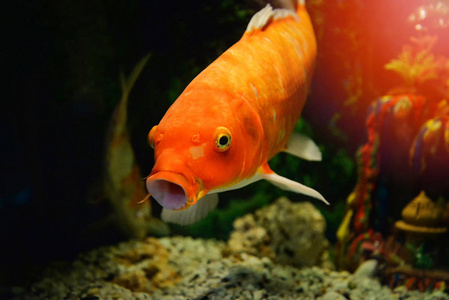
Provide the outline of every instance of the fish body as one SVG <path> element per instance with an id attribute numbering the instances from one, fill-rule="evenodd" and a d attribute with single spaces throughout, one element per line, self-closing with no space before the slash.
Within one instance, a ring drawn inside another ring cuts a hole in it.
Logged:
<path id="1" fill-rule="evenodd" d="M 170 232 L 167 225 L 151 215 L 151 206 L 149 202 L 137 204 L 146 195 L 145 186 L 141 179 L 142 177 L 136 161 L 133 148 L 131 144 L 127 123 L 127 111 L 129 94 L 149 58 L 148 54 L 136 66 L 128 78 L 121 75 L 122 97 L 113 114 L 106 143 L 106 157 L 103 184 L 103 188 L 106 197 L 110 202 L 114 215 L 114 219 L 122 233 L 129 237 L 138 238 L 142 238 L 149 234 L 154 235 L 166 235 Z"/>
<path id="2" fill-rule="evenodd" d="M 149 142 L 155 150 L 155 165 L 146 183 L 148 191 L 164 208 L 162 216 L 165 220 L 181 224 L 189 224 L 202 218 L 217 205 L 217 192 L 239 188 L 258 180 L 265 179 L 284 189 L 302 193 L 324 200 L 318 192 L 276 174 L 268 167 L 268 161 L 279 152 L 284 151 L 309 160 L 321 160 L 321 154 L 315 144 L 308 138 L 295 134 L 291 134 L 304 106 L 310 84 L 316 53 L 316 41 L 310 20 L 303 3 L 298 3 L 298 10 L 284 9 L 274 9 L 269 5 L 253 16 L 243 37 L 195 78 L 168 110 L 158 125 L 149 132 Z"/>

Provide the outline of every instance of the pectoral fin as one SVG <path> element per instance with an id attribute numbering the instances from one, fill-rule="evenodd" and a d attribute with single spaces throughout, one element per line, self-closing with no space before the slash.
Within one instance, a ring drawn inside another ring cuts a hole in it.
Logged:
<path id="1" fill-rule="evenodd" d="M 173 210 L 163 209 L 162 212 L 161 217 L 163 221 L 177 224 L 182 225 L 189 225 L 194 223 L 206 217 L 211 211 L 215 209 L 218 203 L 218 194 L 214 193 L 215 194 L 208 194 L 199 200 L 193 205 L 186 209 L 177 211 Z"/>
<path id="2" fill-rule="evenodd" d="M 303 159 L 311 161 L 321 161 L 322 155 L 317 145 L 308 137 L 304 135 L 297 133 L 292 133 L 287 143 L 286 149 L 283 151 Z"/>
<path id="3" fill-rule="evenodd" d="M 304 185 L 281 176 L 275 173 L 270 169 L 268 165 L 265 165 L 261 168 L 262 172 L 262 178 L 270 182 L 276 186 L 284 190 L 291 191 L 297 193 L 303 194 L 320 200 L 329 205 L 329 204 L 326 200 L 320 193 L 313 189 Z"/>

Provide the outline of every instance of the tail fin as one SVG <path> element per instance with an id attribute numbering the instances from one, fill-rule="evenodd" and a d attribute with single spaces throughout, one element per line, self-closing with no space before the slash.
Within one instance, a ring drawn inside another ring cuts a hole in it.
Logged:
<path id="1" fill-rule="evenodd" d="M 122 101 L 127 102 L 128 97 L 131 90 L 136 81 L 143 69 L 149 59 L 151 55 L 152 54 L 146 54 L 148 55 L 144 56 L 134 68 L 128 78 L 125 78 L 124 74 L 120 72 L 120 79 L 122 91 Z"/>

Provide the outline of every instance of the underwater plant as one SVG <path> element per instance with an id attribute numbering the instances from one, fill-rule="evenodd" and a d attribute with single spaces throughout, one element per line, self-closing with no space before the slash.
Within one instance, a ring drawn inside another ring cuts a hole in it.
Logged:
<path id="1" fill-rule="evenodd" d="M 425 250 L 425 244 L 423 243 L 418 246 L 419 247 L 414 247 L 413 245 L 408 243 L 406 246 L 409 250 L 413 251 L 415 255 L 415 259 L 414 266 L 419 269 L 429 269 L 433 267 L 434 267 L 434 261 L 432 257 L 432 253 L 426 253 Z"/>
<path id="2" fill-rule="evenodd" d="M 431 51 L 434 44 L 437 40 L 437 36 L 425 36 L 424 38 L 420 39 L 413 37 L 410 40 L 416 45 L 414 47 L 410 45 L 405 45 L 401 53 L 400 52 L 397 59 L 393 59 L 385 65 L 385 69 L 393 71 L 401 76 L 406 86 L 412 88 L 418 85 L 420 85 L 429 80 L 438 78 L 437 72 L 439 68 L 439 64 L 436 60 L 435 56 Z"/>

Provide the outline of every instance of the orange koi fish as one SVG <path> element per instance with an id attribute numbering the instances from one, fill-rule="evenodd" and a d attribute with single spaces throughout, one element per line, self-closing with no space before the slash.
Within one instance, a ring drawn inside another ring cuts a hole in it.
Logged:
<path id="1" fill-rule="evenodd" d="M 203 218 L 216 207 L 218 200 L 217 193 L 240 188 L 256 181 L 264 179 L 283 189 L 308 195 L 328 203 L 321 194 L 310 188 L 276 174 L 270 169 L 268 162 L 274 155 L 283 151 L 308 160 L 321 160 L 321 153 L 313 141 L 306 137 L 292 132 L 304 106 L 310 84 L 316 53 L 316 42 L 312 26 L 303 1 L 299 1 L 296 9 L 273 9 L 269 4 L 253 16 L 242 38 L 197 76 L 188 86 L 168 110 L 158 125 L 153 127 L 148 136 L 150 145 L 155 149 L 155 164 L 146 182 L 147 190 L 158 203 L 163 206 L 162 220 L 184 225 L 193 223 Z"/>

